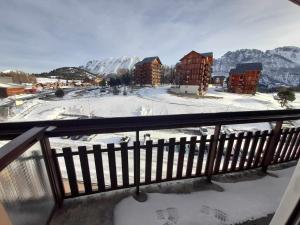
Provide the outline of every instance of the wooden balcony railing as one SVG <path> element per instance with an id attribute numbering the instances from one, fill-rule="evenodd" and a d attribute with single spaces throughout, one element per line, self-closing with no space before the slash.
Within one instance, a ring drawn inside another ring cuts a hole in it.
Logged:
<path id="1" fill-rule="evenodd" d="M 214 175 L 259 168 L 267 172 L 268 166 L 299 159 L 300 153 L 300 128 L 295 127 L 286 129 L 282 128 L 283 121 L 300 120 L 300 110 L 277 110 L 275 111 L 258 111 L 223 113 L 175 115 L 92 119 L 56 121 L 47 121 L 4 123 L 0 124 L 0 138 L 4 140 L 15 138 L 34 127 L 43 127 L 42 133 L 39 138 L 42 147 L 50 183 L 57 203 L 61 204 L 63 199 L 126 188 L 169 181 L 200 177 L 207 177 L 209 182 Z M 115 133 L 118 132 L 136 132 L 136 140 L 131 144 L 123 143 L 119 146 L 112 143 L 104 146 L 99 145 L 87 146 L 77 146 L 75 150 L 68 146 L 61 149 L 51 147 L 51 137 L 55 137 L 85 134 Z M 155 141 L 150 140 L 144 143 L 139 141 L 139 131 L 170 129 L 202 126 L 215 126 L 214 134 L 210 136 L 205 135 L 193 136 L 189 139 L 182 137 L 178 140 L 172 137 Z M 221 132 L 221 125 L 257 123 L 262 122 L 276 122 L 272 130 L 241 132 L 228 135 Z M 0 169 L 5 168 L 15 157 L 20 148 L 9 143 L 10 147 L 9 151 L 2 149 L 7 149 L 7 145 L 0 149 Z M 27 139 L 23 134 L 22 139 Z"/>

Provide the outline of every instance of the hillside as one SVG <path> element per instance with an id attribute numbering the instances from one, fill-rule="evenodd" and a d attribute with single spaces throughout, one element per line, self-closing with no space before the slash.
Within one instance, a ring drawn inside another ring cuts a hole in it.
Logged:
<path id="1" fill-rule="evenodd" d="M 96 78 L 97 75 L 81 68 L 75 67 L 63 67 L 51 71 L 47 73 L 36 74 L 36 76 L 41 77 L 52 77 L 54 76 L 61 79 L 70 80 L 78 80 L 87 79 L 92 79 Z"/>

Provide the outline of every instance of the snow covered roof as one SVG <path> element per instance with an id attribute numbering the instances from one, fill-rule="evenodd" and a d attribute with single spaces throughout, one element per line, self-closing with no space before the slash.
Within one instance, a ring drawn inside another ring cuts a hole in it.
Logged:
<path id="1" fill-rule="evenodd" d="M 59 82 L 57 81 L 64 82 L 65 84 L 66 80 L 62 79 L 53 78 L 43 77 L 36 77 L 37 83 L 54 83 Z"/>
<path id="2" fill-rule="evenodd" d="M 237 64 L 235 69 L 231 69 L 229 73 L 230 74 L 235 74 L 242 73 L 248 71 L 261 71 L 263 69 L 262 64 L 263 63 L 240 63 L 242 64 Z"/>

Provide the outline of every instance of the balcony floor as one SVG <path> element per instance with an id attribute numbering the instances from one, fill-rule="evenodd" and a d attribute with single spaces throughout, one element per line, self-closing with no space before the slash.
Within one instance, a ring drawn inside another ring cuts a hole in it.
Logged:
<path id="1" fill-rule="evenodd" d="M 151 185 L 141 189 L 148 194 L 148 200 L 143 203 L 136 202 L 131 196 L 135 189 L 122 190 L 65 200 L 62 208 L 56 211 L 51 221 L 50 225 L 141 225 L 147 220 L 147 225 L 155 224 L 156 225 L 170 224 L 174 225 L 191 224 L 195 225 L 206 224 L 228 224 L 237 223 L 237 213 L 238 217 L 255 219 L 252 221 L 248 221 L 240 224 L 250 225 L 253 224 L 268 224 L 274 211 L 278 205 L 290 178 L 293 172 L 295 163 L 293 162 L 287 164 L 270 167 L 268 175 L 264 174 L 258 170 L 243 172 L 239 173 L 215 176 L 212 184 L 208 184 L 204 179 L 193 179 L 182 181 L 171 182 L 155 185 Z M 178 217 L 176 221 L 166 221 L 169 219 L 160 217 L 170 206 Z M 187 224 L 186 216 L 196 208 L 197 209 L 193 214 L 196 218 L 189 218 L 190 222 Z M 266 203 L 261 197 L 265 195 L 272 201 Z M 224 199 L 231 200 L 224 203 Z M 251 207 L 257 209 L 251 211 Z M 241 204 L 246 201 L 247 205 Z M 223 205 L 219 204 L 220 201 Z"/>

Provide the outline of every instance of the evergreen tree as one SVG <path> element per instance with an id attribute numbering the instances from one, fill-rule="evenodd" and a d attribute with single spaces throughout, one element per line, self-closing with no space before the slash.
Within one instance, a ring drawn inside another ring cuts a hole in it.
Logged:
<path id="1" fill-rule="evenodd" d="M 288 101 L 292 102 L 293 101 L 296 99 L 295 94 L 292 90 L 288 89 L 283 89 L 279 91 L 277 95 L 279 99 L 279 104 L 280 102 L 281 107 L 287 107 L 287 105 Z"/>

